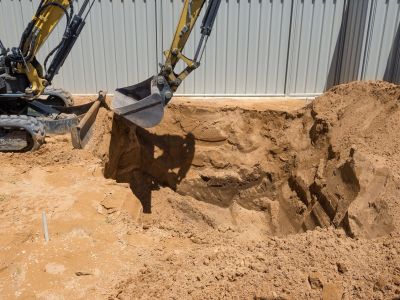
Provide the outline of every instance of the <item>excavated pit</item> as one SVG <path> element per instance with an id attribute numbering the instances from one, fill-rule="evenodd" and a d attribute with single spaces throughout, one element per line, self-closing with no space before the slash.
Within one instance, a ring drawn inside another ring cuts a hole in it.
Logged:
<path id="1" fill-rule="evenodd" d="M 396 171 L 390 171 L 391 160 L 387 158 L 397 154 L 398 132 L 386 130 L 398 124 L 400 112 L 398 106 L 400 91 L 398 86 L 378 82 L 374 83 L 355 83 L 335 88 L 305 107 L 299 102 L 289 107 L 257 102 L 239 103 L 231 102 L 191 102 L 182 100 L 169 106 L 163 123 L 150 131 L 132 126 L 122 118 L 114 117 L 112 123 L 109 151 L 105 158 L 104 176 L 118 181 L 129 183 L 133 192 L 141 202 L 145 213 L 152 213 L 152 192 L 165 185 L 183 196 L 189 196 L 214 207 L 224 208 L 231 216 L 227 222 L 240 226 L 260 222 L 265 233 L 277 235 L 285 235 L 328 226 L 342 227 L 352 237 L 377 237 L 391 232 L 395 227 L 391 211 L 395 206 L 385 195 L 397 193 Z"/>
<path id="2" fill-rule="evenodd" d="M 1 153 L 0 202 L 0 293 L 4 299 L 78 299 L 87 297 L 115 299 L 205 299 L 397 299 L 399 295 L 400 209 L 400 87 L 382 82 L 357 82 L 336 87 L 311 103 L 297 102 L 215 101 L 175 99 L 166 109 L 166 117 L 160 126 L 151 130 L 135 128 L 105 109 L 100 109 L 91 140 L 83 150 L 73 149 L 69 136 L 46 137 L 46 142 L 38 151 L 25 153 Z M 43 239 L 42 218 L 43 211 L 47 217 L 50 241 Z"/>

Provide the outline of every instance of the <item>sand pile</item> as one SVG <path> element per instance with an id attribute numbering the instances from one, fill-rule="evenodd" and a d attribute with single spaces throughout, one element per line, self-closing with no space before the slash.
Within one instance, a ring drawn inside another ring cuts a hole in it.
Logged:
<path id="1" fill-rule="evenodd" d="M 400 296 L 399 153 L 400 87 L 382 82 L 340 85 L 308 105 L 301 101 L 283 103 L 175 100 L 167 109 L 164 123 L 151 130 L 138 129 L 106 111 L 101 111 L 92 139 L 84 151 L 73 150 L 68 137 L 51 137 L 39 152 L 22 154 L 1 154 L 0 201 L 0 298 L 79 299 L 95 298 L 104 299 L 205 299 L 235 298 L 246 299 L 393 299 Z M 42 237 L 41 214 L 44 209 L 47 213 L 51 240 L 46 244 Z"/>
<path id="2" fill-rule="evenodd" d="M 238 205 L 246 209 L 266 213 L 269 224 L 268 233 L 278 235 L 300 232 L 320 226 L 327 227 L 331 225 L 344 228 L 350 237 L 376 237 L 390 233 L 399 225 L 394 217 L 399 214 L 397 185 L 400 135 L 398 130 L 400 117 L 399 103 L 400 90 L 397 86 L 379 83 L 355 83 L 338 87 L 330 91 L 305 108 L 291 111 L 264 110 L 256 104 L 240 108 L 224 105 L 187 103 L 169 106 L 165 120 L 160 126 L 150 131 L 137 128 L 118 118 L 114 120 L 109 155 L 105 165 L 105 176 L 130 183 L 133 191 L 143 203 L 146 211 L 151 212 L 150 192 L 160 186 L 168 186 L 180 194 L 221 207 L 229 208 Z"/>

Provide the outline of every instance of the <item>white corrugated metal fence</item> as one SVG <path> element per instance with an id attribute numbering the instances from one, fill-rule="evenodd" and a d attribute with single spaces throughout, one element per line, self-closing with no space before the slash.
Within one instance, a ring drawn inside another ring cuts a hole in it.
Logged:
<path id="1" fill-rule="evenodd" d="M 214 30 L 210 39 L 200 68 L 187 79 L 178 92 L 185 95 L 307 96 L 318 94 L 334 84 L 361 79 L 384 79 L 395 82 L 400 82 L 400 28 L 400 0 L 223 0 Z M 112 92 L 115 88 L 136 83 L 157 73 L 158 63 L 162 61 L 162 51 L 169 48 L 184 0 L 98 0 L 95 4 L 83 33 L 54 83 L 76 93 L 93 93 L 101 89 Z M 33 15 L 40 0 L 0 0 L 0 39 L 9 47 L 17 45 L 22 31 Z M 40 53 L 40 60 L 60 41 L 64 29 L 62 22 Z M 185 50 L 186 55 L 193 56 L 196 42 L 200 35 L 198 27 Z M 78 8 L 82 1 L 75 1 Z"/>

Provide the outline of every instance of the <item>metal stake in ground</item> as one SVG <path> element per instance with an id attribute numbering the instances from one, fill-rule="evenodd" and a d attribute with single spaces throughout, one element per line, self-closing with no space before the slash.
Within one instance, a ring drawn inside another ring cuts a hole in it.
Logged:
<path id="1" fill-rule="evenodd" d="M 49 240 L 49 235 L 48 231 L 47 218 L 45 212 L 46 211 L 42 211 L 42 221 L 44 236 L 46 242 L 50 241 Z"/>

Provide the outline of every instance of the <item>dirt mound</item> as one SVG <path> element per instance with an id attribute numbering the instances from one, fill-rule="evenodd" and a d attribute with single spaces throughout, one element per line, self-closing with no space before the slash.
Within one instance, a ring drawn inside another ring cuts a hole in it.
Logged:
<path id="1" fill-rule="evenodd" d="M 152 299 L 156 298 L 209 299 L 233 298 L 250 299 L 394 299 L 400 295 L 399 182 L 398 131 L 400 87 L 385 82 L 346 84 L 333 89 L 307 106 L 303 102 L 211 101 L 175 101 L 166 109 L 166 118 L 160 126 L 151 130 L 143 130 L 130 125 L 102 109 L 92 139 L 85 150 L 73 150 L 68 137 L 52 137 L 38 153 L 1 154 L 0 205 L 0 298 L 79 299 L 95 298 L 120 299 Z M 51 242 L 44 242 L 41 224 L 41 212 L 46 210 Z"/>
<path id="2" fill-rule="evenodd" d="M 397 224 L 393 217 L 398 211 L 396 200 L 398 195 L 397 184 L 398 169 L 391 172 L 390 167 L 398 163 L 398 131 L 390 129 L 398 127 L 400 112 L 398 105 L 400 93 L 398 86 L 380 83 L 355 83 L 334 88 L 305 108 L 282 111 L 259 109 L 258 105 L 241 107 L 214 105 L 200 105 L 196 103 L 172 104 L 169 108 L 164 122 L 158 127 L 150 131 L 136 128 L 118 117 L 114 119 L 109 155 L 105 165 L 105 176 L 130 183 L 133 191 L 143 203 L 146 213 L 151 211 L 151 191 L 161 186 L 168 186 L 182 195 L 189 195 L 200 201 L 227 208 L 237 205 L 247 209 L 266 213 L 270 224 L 269 232 L 280 235 L 305 231 L 319 226 L 326 227 L 331 225 L 343 227 L 350 236 L 365 237 L 375 237 L 390 233 Z"/>

